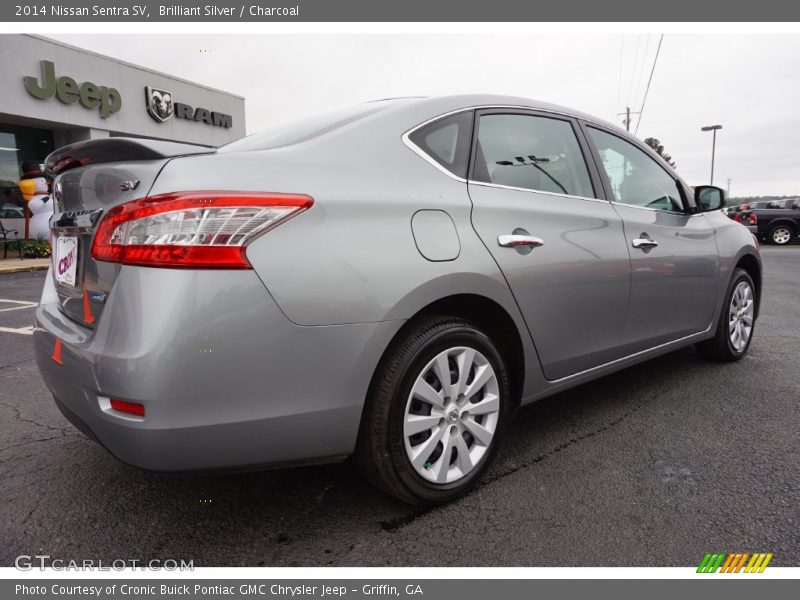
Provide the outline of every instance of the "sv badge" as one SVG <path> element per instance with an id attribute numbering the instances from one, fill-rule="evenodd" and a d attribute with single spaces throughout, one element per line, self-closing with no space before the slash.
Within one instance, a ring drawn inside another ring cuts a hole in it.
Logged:
<path id="1" fill-rule="evenodd" d="M 140 180 L 128 180 L 126 181 L 122 181 L 120 185 L 121 190 L 124 191 L 135 190 L 138 186 L 140 184 Z"/>

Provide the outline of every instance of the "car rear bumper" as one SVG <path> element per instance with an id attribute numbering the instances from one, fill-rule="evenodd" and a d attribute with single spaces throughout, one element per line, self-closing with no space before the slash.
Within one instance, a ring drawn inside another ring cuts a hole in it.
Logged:
<path id="1" fill-rule="evenodd" d="M 123 267 L 95 330 L 86 329 L 64 316 L 55 299 L 50 274 L 36 315 L 33 339 L 36 360 L 44 380 L 66 417 L 123 461 L 147 469 L 163 471 L 204 470 L 256 467 L 283 463 L 323 461 L 352 453 L 367 387 L 381 353 L 403 322 L 304 327 L 288 322 L 253 271 L 189 271 Z M 142 404 L 145 408 L 144 419 L 111 410 L 109 398 Z M 60 361 L 53 360 L 56 339 L 61 340 Z"/>
<path id="2" fill-rule="evenodd" d="M 757 225 L 746 225 L 747 229 L 753 234 L 758 236 L 759 233 Z"/>

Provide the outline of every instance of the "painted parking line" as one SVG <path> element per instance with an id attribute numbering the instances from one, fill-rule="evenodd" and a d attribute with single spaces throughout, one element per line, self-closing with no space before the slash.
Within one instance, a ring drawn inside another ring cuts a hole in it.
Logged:
<path id="1" fill-rule="evenodd" d="M 21 310 L 32 309 L 38 306 L 37 302 L 14 300 L 0 298 L 0 313 Z M 11 333 L 19 335 L 32 335 L 33 331 L 33 326 L 28 326 L 17 328 L 0 326 L 0 333 Z"/>
<path id="2" fill-rule="evenodd" d="M 12 333 L 22 335 L 32 335 L 34 327 L 30 326 L 19 328 L 12 328 L 0 326 L 0 333 Z"/>
<path id="3" fill-rule="evenodd" d="M 26 309 L 31 308 L 35 308 L 39 304 L 36 302 L 24 301 L 5 299 L 0 298 L 0 313 L 5 312 Z M 11 304 L 14 306 L 6 307 L 1 307 L 5 304 Z"/>

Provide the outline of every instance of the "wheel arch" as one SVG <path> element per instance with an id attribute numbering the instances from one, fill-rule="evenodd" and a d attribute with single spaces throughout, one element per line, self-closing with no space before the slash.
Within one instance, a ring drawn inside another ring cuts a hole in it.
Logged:
<path id="1" fill-rule="evenodd" d="M 735 265 L 734 269 L 741 268 L 747 272 L 753 281 L 756 288 L 756 297 L 755 316 L 758 317 L 761 302 L 762 274 L 761 263 L 753 254 L 747 253 L 739 258 Z"/>
<path id="2" fill-rule="evenodd" d="M 511 381 L 512 402 L 518 406 L 524 391 L 526 364 L 526 343 L 527 330 L 522 331 L 510 313 L 497 301 L 486 296 L 473 293 L 455 293 L 435 300 L 418 309 L 393 336 L 380 358 L 375 369 L 369 386 L 368 397 L 372 394 L 378 374 L 393 350 L 421 320 L 433 316 L 443 316 L 459 318 L 470 322 L 487 334 L 497 346 L 506 363 Z"/>
<path id="3" fill-rule="evenodd" d="M 795 236 L 798 235 L 798 227 L 794 220 L 790 218 L 786 217 L 779 217 L 770 221 L 767 225 L 767 236 L 772 232 L 772 230 L 780 226 L 784 226 L 789 228 Z"/>

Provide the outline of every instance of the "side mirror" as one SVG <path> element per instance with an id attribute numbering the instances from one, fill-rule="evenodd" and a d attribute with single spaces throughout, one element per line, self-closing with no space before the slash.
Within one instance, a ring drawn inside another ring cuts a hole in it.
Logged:
<path id="1" fill-rule="evenodd" d="M 700 211 L 707 212 L 720 209 L 725 206 L 725 192 L 720 188 L 712 186 L 697 186 L 695 189 L 695 203 Z"/>

